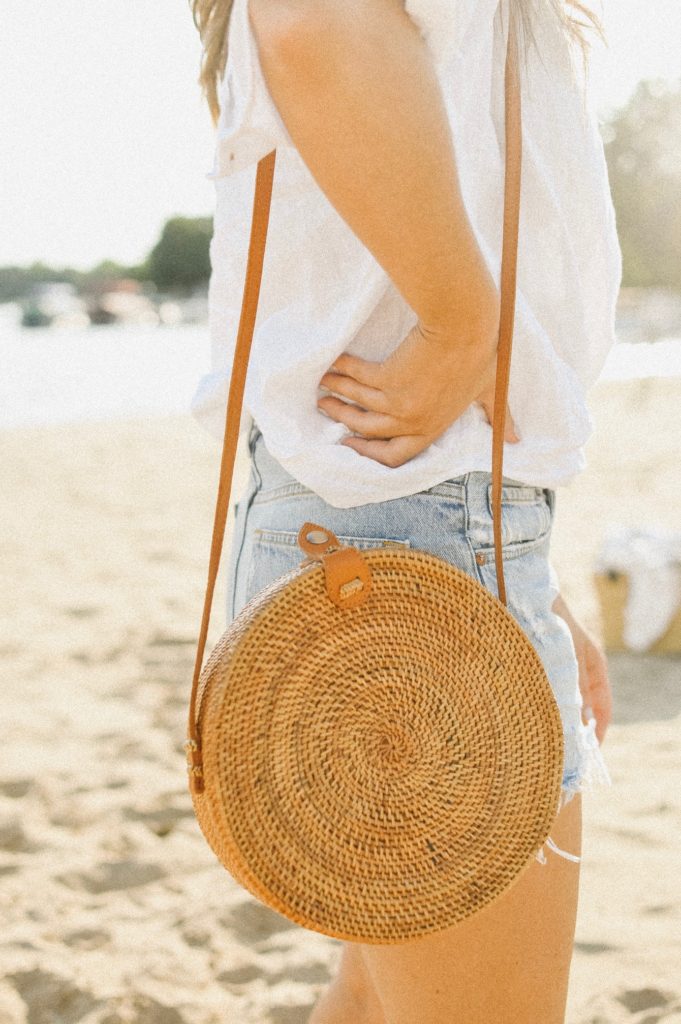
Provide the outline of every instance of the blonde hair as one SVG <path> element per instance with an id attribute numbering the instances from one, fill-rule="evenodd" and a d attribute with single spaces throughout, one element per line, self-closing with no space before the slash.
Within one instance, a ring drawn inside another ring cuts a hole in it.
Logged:
<path id="1" fill-rule="evenodd" d="M 198 82 L 207 101 L 213 122 L 217 123 L 220 111 L 218 95 L 218 87 L 226 66 L 228 29 L 233 0 L 189 0 L 194 23 L 199 32 L 202 45 L 201 65 Z M 581 50 L 585 74 L 587 68 L 589 43 L 584 29 L 593 29 L 604 42 L 605 36 L 601 20 L 587 5 L 579 0 L 511 0 L 519 17 L 523 40 L 527 39 L 536 46 L 533 30 L 533 24 L 541 6 L 548 6 L 555 14 L 568 41 L 577 43 Z"/>
<path id="2" fill-rule="evenodd" d="M 586 34 L 587 29 L 594 31 L 603 42 L 607 42 L 602 21 L 591 8 L 579 0 L 509 0 L 512 4 L 512 13 L 515 23 L 520 27 L 521 50 L 527 59 L 531 43 L 542 61 L 541 49 L 537 44 L 533 29 L 543 7 L 548 9 L 556 17 L 558 25 L 568 46 L 568 52 L 574 85 L 580 88 L 573 60 L 575 46 L 579 49 L 582 59 L 582 68 L 585 81 L 588 73 L 588 63 L 590 42 Z"/>

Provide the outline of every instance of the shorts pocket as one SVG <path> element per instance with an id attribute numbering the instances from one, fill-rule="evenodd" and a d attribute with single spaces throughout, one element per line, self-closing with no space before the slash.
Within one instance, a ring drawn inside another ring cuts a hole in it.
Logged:
<path id="1" fill-rule="evenodd" d="M 501 539 L 504 561 L 522 556 L 538 549 L 545 543 L 551 532 L 554 506 L 551 493 L 546 489 L 523 486 L 503 485 L 501 500 Z M 492 504 L 492 488 L 490 483 L 486 490 L 486 506 L 483 514 L 471 517 L 468 532 L 470 542 L 478 565 L 485 565 L 490 561 L 494 562 L 494 534 Z"/>
<path id="2" fill-rule="evenodd" d="M 281 529 L 259 528 L 254 530 L 245 590 L 245 601 L 250 600 L 255 594 L 279 577 L 297 567 L 306 557 L 298 543 L 298 531 Z M 360 549 L 367 549 L 384 546 L 411 547 L 409 538 L 364 535 L 358 536 L 335 533 L 342 544 L 353 545 Z"/>

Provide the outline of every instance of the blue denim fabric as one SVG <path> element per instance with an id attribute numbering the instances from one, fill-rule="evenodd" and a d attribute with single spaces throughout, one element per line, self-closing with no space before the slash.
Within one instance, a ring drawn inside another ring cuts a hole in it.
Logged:
<path id="1" fill-rule="evenodd" d="M 299 564 L 304 556 L 297 543 L 298 528 L 307 520 L 321 523 L 335 533 L 341 541 L 365 548 L 397 543 L 429 551 L 467 572 L 497 596 L 491 500 L 491 473 L 474 470 L 412 495 L 350 508 L 335 508 L 290 475 L 270 454 L 255 422 L 247 436 L 252 468 L 248 485 L 236 508 L 227 575 L 227 620 L 228 624 L 260 589 Z M 587 774 L 595 774 L 597 781 L 610 781 L 594 747 L 593 720 L 590 728 L 582 723 L 578 663 L 570 631 L 564 620 L 551 610 L 557 592 L 549 560 L 550 540 L 556 505 L 555 491 L 502 477 L 502 546 L 508 610 L 513 614 L 541 657 L 559 708 L 564 727 L 565 755 L 560 807 L 587 783 Z M 571 860 L 579 859 L 560 850 L 549 840 L 551 847 Z"/>

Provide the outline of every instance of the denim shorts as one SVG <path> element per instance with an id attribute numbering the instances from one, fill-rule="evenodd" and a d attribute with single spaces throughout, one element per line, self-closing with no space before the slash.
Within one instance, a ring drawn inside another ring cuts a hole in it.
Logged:
<path id="1" fill-rule="evenodd" d="M 491 472 L 471 471 L 407 496 L 348 508 L 335 508 L 288 473 L 268 451 L 255 421 L 249 431 L 250 476 L 244 493 L 234 505 L 234 523 L 227 569 L 227 624 L 259 590 L 298 565 L 305 557 L 296 540 L 303 521 L 319 522 L 333 531 L 341 541 L 362 548 L 399 544 L 429 551 L 464 571 L 497 595 L 491 498 Z M 548 557 L 557 496 L 552 488 L 529 485 L 504 476 L 502 480 L 502 548 L 508 610 L 517 620 L 541 658 L 559 708 L 564 730 L 564 763 L 559 810 L 577 792 L 597 784 L 611 782 L 594 732 L 595 720 L 584 725 L 577 659 L 569 626 L 551 608 L 558 591 L 557 579 Z M 549 837 L 546 845 L 571 861 L 580 859 L 558 849 Z M 536 859 L 546 863 L 542 849 Z"/>

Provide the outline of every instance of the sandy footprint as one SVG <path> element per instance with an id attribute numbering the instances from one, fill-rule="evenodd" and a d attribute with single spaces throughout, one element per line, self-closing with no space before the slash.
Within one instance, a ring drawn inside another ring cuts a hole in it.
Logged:
<path id="1" fill-rule="evenodd" d="M 248 946 L 266 939 L 275 933 L 297 928 L 289 919 L 254 899 L 247 899 L 231 908 L 225 918 L 221 919 L 221 925 L 228 929 L 240 943 Z"/>
<path id="2" fill-rule="evenodd" d="M 166 876 L 166 870 L 158 863 L 145 863 L 134 860 L 126 860 L 101 863 L 86 871 L 71 871 L 56 876 L 57 880 L 73 890 L 84 890 L 92 894 L 97 894 L 143 886 Z"/>
<path id="3" fill-rule="evenodd" d="M 667 1009 L 677 1009 L 679 998 L 675 993 L 665 992 L 655 987 L 646 987 L 627 989 L 615 995 L 616 1000 L 632 1014 L 638 1014 L 648 1010 L 663 1011 Z M 665 1019 L 664 1013 L 660 1012 L 646 1018 L 650 1024 L 654 1021 L 661 1021 Z"/>
<path id="4" fill-rule="evenodd" d="M 5 977 L 7 982 L 11 984 L 25 1005 L 27 1011 L 26 1018 L 32 1024 L 53 1024 L 57 1020 L 62 1024 L 75 1024 L 97 1008 L 105 1006 L 105 1000 L 97 997 L 90 991 L 80 987 L 70 979 L 40 968 L 35 968 L 30 970 L 10 972 Z"/>
<path id="5" fill-rule="evenodd" d="M 109 1001 L 112 1008 L 106 1014 L 102 1016 L 98 1024 L 188 1024 L 188 1018 L 177 1009 L 169 1005 L 164 1004 L 146 995 L 136 993 L 132 995 Z"/>
<path id="6" fill-rule="evenodd" d="M 80 927 L 64 933 L 61 937 L 61 941 L 66 945 L 72 948 L 82 950 L 88 950 L 97 949 L 107 945 L 112 939 L 111 933 L 103 929 L 84 927 Z"/>
<path id="7" fill-rule="evenodd" d="M 307 1024 L 312 1008 L 313 1003 L 299 1006 L 289 1006 L 275 1007 L 269 1010 L 267 1024 Z"/>

